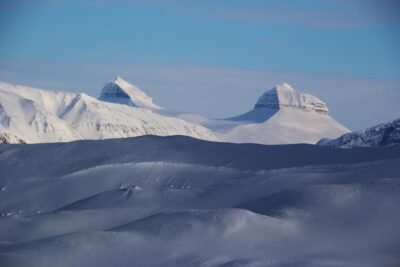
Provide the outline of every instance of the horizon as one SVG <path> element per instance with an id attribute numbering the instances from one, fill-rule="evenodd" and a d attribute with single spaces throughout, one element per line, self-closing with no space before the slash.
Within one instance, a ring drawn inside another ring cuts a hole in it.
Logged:
<path id="1" fill-rule="evenodd" d="M 38 1 L 34 3 L 27 1 L 4 1 L 0 4 L 1 34 L 6 37 L 0 44 L 0 80 L 11 83 L 48 89 L 81 92 L 97 97 L 104 83 L 118 75 L 145 91 L 160 105 L 168 109 L 196 113 L 215 118 L 222 118 L 246 112 L 252 107 L 262 93 L 284 82 L 291 84 L 297 91 L 312 94 L 326 102 L 334 118 L 352 130 L 361 129 L 398 118 L 400 111 L 400 56 L 399 52 L 400 38 L 398 28 L 400 21 L 396 15 L 400 10 L 399 5 L 394 1 L 330 1 L 302 0 L 291 6 L 289 1 L 272 1 L 268 3 L 257 1 L 214 2 L 210 1 L 195 2 L 173 1 L 166 4 L 161 1 L 113 1 L 94 0 L 90 1 Z"/>

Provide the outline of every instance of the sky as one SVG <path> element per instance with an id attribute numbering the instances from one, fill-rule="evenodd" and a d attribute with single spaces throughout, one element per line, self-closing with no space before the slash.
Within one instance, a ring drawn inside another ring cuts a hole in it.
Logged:
<path id="1" fill-rule="evenodd" d="M 212 1 L 202 0 L 67 0 L 0 0 L 0 80 L 8 82 L 55 90 L 83 92 L 93 96 L 98 95 L 104 83 L 119 75 L 146 91 L 156 103 L 168 109 L 193 112 L 216 118 L 230 117 L 249 110 L 263 92 L 280 83 L 287 82 L 297 90 L 313 94 L 327 102 L 334 117 L 350 129 L 360 129 L 400 117 L 400 2 L 395 0 L 262 0 L 216 0 Z"/>

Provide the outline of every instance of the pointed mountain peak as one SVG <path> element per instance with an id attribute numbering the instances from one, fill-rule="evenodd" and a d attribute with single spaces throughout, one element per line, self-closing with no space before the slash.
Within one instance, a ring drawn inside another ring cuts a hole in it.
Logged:
<path id="1" fill-rule="evenodd" d="M 290 85 L 286 82 L 276 86 L 272 89 L 264 93 L 258 100 L 253 109 L 268 108 L 272 109 L 293 108 L 300 109 L 306 111 L 315 112 L 321 114 L 329 115 L 329 110 L 327 106 L 323 101 L 312 95 L 298 92 Z"/>
<path id="2" fill-rule="evenodd" d="M 121 85 L 119 86 L 128 87 L 136 87 L 138 89 L 137 87 L 131 84 L 121 77 L 122 76 L 116 75 L 115 79 L 111 82 Z"/>
<path id="3" fill-rule="evenodd" d="M 273 89 L 277 90 L 278 91 L 295 91 L 291 85 L 287 83 L 283 82 L 285 83 L 279 84 L 281 85 L 276 85 Z"/>
<path id="4" fill-rule="evenodd" d="M 105 85 L 103 88 L 99 98 L 100 100 L 110 102 L 122 104 L 129 105 L 142 108 L 151 109 L 163 109 L 154 103 L 151 98 L 146 93 L 136 86 L 124 80 L 121 76 L 117 75 L 114 80 L 107 83 Z"/>

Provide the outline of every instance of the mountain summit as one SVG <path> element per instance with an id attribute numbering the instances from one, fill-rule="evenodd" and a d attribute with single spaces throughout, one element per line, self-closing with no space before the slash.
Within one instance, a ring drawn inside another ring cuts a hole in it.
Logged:
<path id="1" fill-rule="evenodd" d="M 104 86 L 99 97 L 99 100 L 115 103 L 129 105 L 141 108 L 156 110 L 163 109 L 154 103 L 151 97 L 150 97 L 143 91 L 139 88 L 129 83 L 119 76 L 117 76 L 114 80 L 107 83 Z"/>
<path id="2" fill-rule="evenodd" d="M 278 109 L 283 107 L 296 108 L 301 109 L 305 111 L 310 111 L 315 112 L 321 114 L 329 115 L 329 110 L 326 104 L 322 101 L 316 97 L 312 95 L 298 92 L 293 89 L 289 84 L 285 83 L 277 85 L 272 89 L 264 93 L 258 100 L 253 109 L 266 108 Z"/>
<path id="3" fill-rule="evenodd" d="M 336 138 L 343 134 L 347 133 L 350 131 L 330 116 L 330 112 L 326 103 L 314 96 L 309 94 L 297 92 L 293 87 L 286 83 L 277 85 L 260 96 L 253 109 L 243 114 L 228 119 L 226 120 L 235 122 L 234 127 L 219 132 L 219 138 L 230 142 L 241 143 L 283 144 L 298 143 L 315 143 L 322 138 Z"/>

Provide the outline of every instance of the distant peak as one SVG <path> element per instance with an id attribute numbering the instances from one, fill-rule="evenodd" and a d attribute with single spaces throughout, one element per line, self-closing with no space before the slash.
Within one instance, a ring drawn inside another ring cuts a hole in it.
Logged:
<path id="1" fill-rule="evenodd" d="M 292 86 L 287 83 L 284 83 L 277 85 L 272 89 L 264 93 L 258 100 L 253 109 L 267 108 L 274 109 L 289 108 L 293 108 L 300 109 L 306 111 L 315 112 L 321 114 L 329 115 L 329 110 L 326 104 L 321 100 L 313 95 L 297 92 Z"/>
<path id="2" fill-rule="evenodd" d="M 285 82 L 281 84 L 275 86 L 274 89 L 284 91 L 295 91 L 291 85 Z"/>
<path id="3" fill-rule="evenodd" d="M 114 80 L 113 81 L 114 83 L 123 82 L 131 85 L 133 84 L 131 84 L 125 80 L 125 79 L 118 75 L 116 75 Z"/>
<path id="4" fill-rule="evenodd" d="M 104 101 L 122 104 L 129 105 L 142 108 L 151 109 L 162 109 L 160 106 L 156 105 L 148 95 L 142 90 L 136 86 L 128 82 L 120 76 L 118 74 L 113 81 L 106 83 L 101 92 L 99 99 Z"/>

